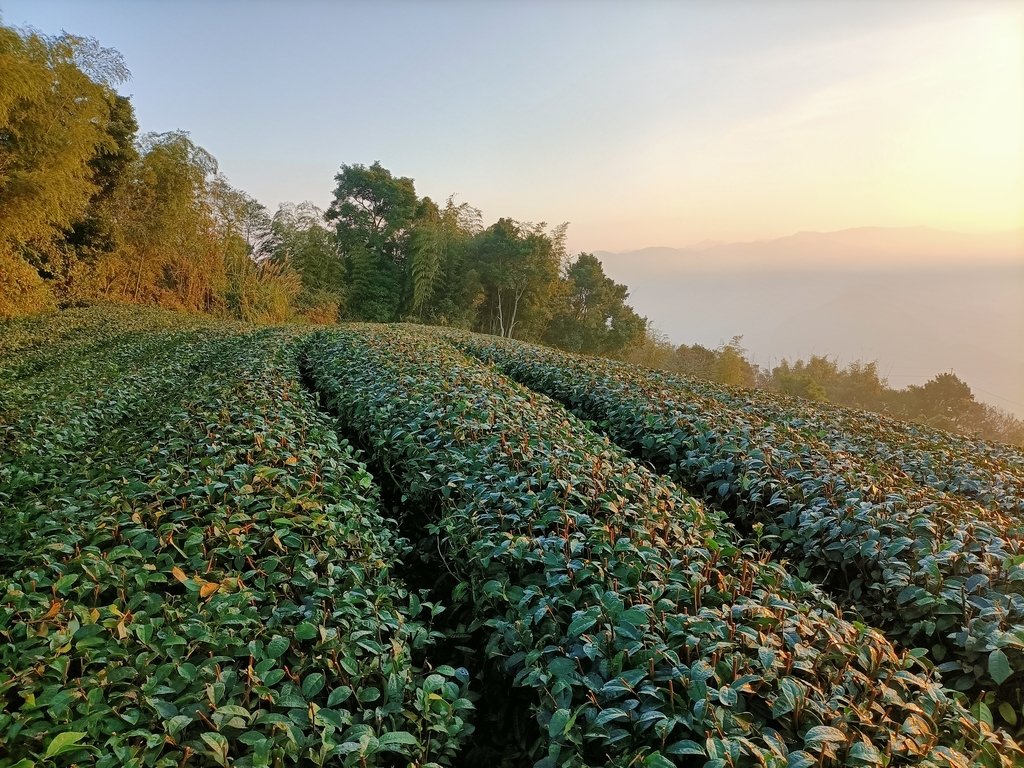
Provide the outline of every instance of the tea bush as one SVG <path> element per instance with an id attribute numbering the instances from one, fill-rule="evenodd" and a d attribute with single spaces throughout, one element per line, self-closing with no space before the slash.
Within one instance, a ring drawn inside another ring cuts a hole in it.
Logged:
<path id="1" fill-rule="evenodd" d="M 429 659 L 439 635 L 431 623 L 441 607 L 408 590 L 394 574 L 408 548 L 382 513 L 372 478 L 299 384 L 292 335 L 269 332 L 198 334 L 182 344 L 177 334 L 144 334 L 124 343 L 147 351 L 140 356 L 119 349 L 116 356 L 137 361 L 103 384 L 85 374 L 64 390 L 45 429 L 38 426 L 48 403 L 5 414 L 3 514 L 18 516 L 26 532 L 14 543 L 5 538 L 0 584 L 0 765 L 210 766 L 449 764 L 472 731 L 465 673 Z"/>
<path id="2" fill-rule="evenodd" d="M 618 443 L 748 526 L 764 526 L 762 539 L 799 565 L 806 576 L 828 585 L 844 604 L 856 608 L 865 619 L 908 647 L 924 646 L 952 686 L 975 694 L 986 689 L 1011 728 L 1022 720 L 1020 691 L 1024 665 L 1024 539 L 1015 510 L 1021 500 L 1011 496 L 987 507 L 937 488 L 938 482 L 919 483 L 927 455 L 944 452 L 924 442 L 931 433 L 921 430 L 916 452 L 899 447 L 873 453 L 870 440 L 885 442 L 884 433 L 860 439 L 858 451 L 826 430 L 823 435 L 804 417 L 797 426 L 768 395 L 729 388 L 609 361 L 573 356 L 540 347 L 467 335 L 448 335 L 462 347 L 495 364 L 507 375 L 564 403 L 581 417 L 592 419 Z M 919 457 L 917 468 L 909 473 L 891 461 L 911 455 Z M 1018 462 L 1009 446 L 1003 447 L 1005 475 Z M 985 478 L 987 459 L 974 458 L 975 478 Z M 1007 492 L 1009 480 L 987 492 L 991 497 Z M 867 433 L 878 420 L 868 417 L 860 429 Z M 977 709 L 981 716 L 991 718 L 988 704 Z M 848 415 L 842 429 L 856 432 Z"/>
<path id="3" fill-rule="evenodd" d="M 724 522 L 667 480 L 650 473 L 560 407 L 459 354 L 436 336 L 408 329 L 364 326 L 320 334 L 309 346 L 310 379 L 380 468 L 409 498 L 436 517 L 435 526 L 448 546 L 444 564 L 455 571 L 486 635 L 486 655 L 501 660 L 509 684 L 527 693 L 537 724 L 536 742 L 519 744 L 519 764 L 531 759 L 539 766 L 614 765 L 674 766 L 955 765 L 1010 764 L 1018 753 L 1012 743 L 979 724 L 952 697 L 874 630 L 845 620 L 823 595 L 738 543 Z"/>

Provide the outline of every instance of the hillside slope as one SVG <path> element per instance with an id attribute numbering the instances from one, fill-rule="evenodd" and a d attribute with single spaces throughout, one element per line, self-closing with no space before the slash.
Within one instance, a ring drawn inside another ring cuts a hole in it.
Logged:
<path id="1" fill-rule="evenodd" d="M 1011 729 L 1020 631 L 1012 622 L 970 687 L 988 703 L 975 704 L 941 684 L 930 664 L 850 616 L 783 562 L 771 537 L 743 538 L 740 506 L 700 501 L 707 489 L 655 474 L 601 434 L 560 405 L 457 349 L 490 341 L 404 325 L 262 329 L 137 308 L 98 307 L 0 325 L 0 766 L 355 765 L 727 766 L 1012 765 L 1023 755 L 1007 731 L 990 729 L 995 709 Z M 909 469 L 876 493 L 955 494 L 976 517 L 950 519 L 940 533 L 953 538 L 1019 517 L 1020 458 L 993 445 L 970 457 L 936 433 L 910 434 L 893 424 L 871 434 Z M 780 434 L 803 418 L 822 446 L 860 429 L 847 412 L 837 409 L 795 416 L 772 412 Z M 1020 564 L 995 568 L 991 550 L 964 565 L 977 571 L 971 598 L 1003 594 Z M 782 474 L 775 483 L 787 505 L 799 484 L 839 482 L 820 459 L 798 478 Z M 724 413 L 776 407 L 765 395 L 733 391 Z M 921 440 L 949 449 L 922 464 Z M 644 416 L 641 427 L 659 445 L 658 420 Z M 769 430 L 763 452 L 781 451 Z M 704 455 L 718 463 L 709 434 Z M 815 568 L 803 573 L 832 586 Z"/>

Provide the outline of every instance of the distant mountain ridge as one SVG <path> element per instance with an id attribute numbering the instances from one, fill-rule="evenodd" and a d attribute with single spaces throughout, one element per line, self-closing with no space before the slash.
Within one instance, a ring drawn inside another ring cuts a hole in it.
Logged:
<path id="1" fill-rule="evenodd" d="M 643 261 L 669 258 L 674 262 L 681 260 L 693 266 L 728 265 L 737 268 L 807 269 L 840 267 L 846 269 L 876 268 L 888 265 L 893 261 L 919 260 L 931 266 L 945 265 L 951 261 L 958 263 L 968 257 L 985 261 L 1004 262 L 1024 259 L 1024 228 L 986 233 L 959 233 L 924 227 L 861 227 L 828 232 L 804 231 L 774 239 L 735 242 L 705 241 L 681 248 L 658 246 L 623 252 L 600 251 L 595 254 L 603 260 L 613 261 L 623 257 Z M 846 257 L 855 261 L 845 262 Z"/>
<path id="2" fill-rule="evenodd" d="M 712 347 L 740 334 L 754 361 L 766 366 L 782 359 L 827 354 L 843 361 L 876 359 L 894 387 L 919 384 L 939 372 L 953 370 L 971 385 L 978 398 L 1024 417 L 1024 229 L 979 234 L 957 233 L 922 227 L 864 227 L 830 232 L 802 232 L 772 240 L 732 243 L 701 243 L 685 248 L 656 247 L 621 253 L 597 252 L 609 276 L 630 287 L 632 305 L 675 343 L 699 343 Z"/>

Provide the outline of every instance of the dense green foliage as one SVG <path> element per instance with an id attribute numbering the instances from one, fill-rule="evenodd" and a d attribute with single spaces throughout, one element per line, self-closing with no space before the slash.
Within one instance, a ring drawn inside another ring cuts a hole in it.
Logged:
<path id="1" fill-rule="evenodd" d="M 966 722 L 964 713 L 875 631 L 844 621 L 824 597 L 738 543 L 728 526 L 669 482 L 648 472 L 555 405 L 461 356 L 436 337 L 411 330 L 364 326 L 320 335 L 309 349 L 312 380 L 382 469 L 416 506 L 434 516 L 444 570 L 459 581 L 452 598 L 472 605 L 470 630 L 484 631 L 487 657 L 500 659 L 509 683 L 523 690 L 540 727 L 537 740 L 505 746 L 516 765 L 528 757 L 543 766 L 587 764 L 669 766 L 680 760 L 715 766 L 915 763 L 963 766 L 1002 759 L 985 748 L 967 758 L 950 750 L 943 732 Z"/>
<path id="2" fill-rule="evenodd" d="M 67 35 L 49 37 L 0 25 L 0 236 L 0 319 L 98 298 L 118 299 L 202 311 L 254 321 L 281 321 L 292 315 L 301 280 L 288 264 L 269 264 L 254 235 L 269 219 L 262 206 L 229 185 L 217 172 L 216 161 L 181 132 L 139 136 L 131 102 L 113 89 L 129 75 L 121 55 L 91 39 Z"/>
<path id="3" fill-rule="evenodd" d="M 37 267 L 54 272 L 66 231 L 85 215 L 89 201 L 101 192 L 100 180 L 105 174 L 92 160 L 118 152 L 117 144 L 107 126 L 118 120 L 117 99 L 111 85 L 123 79 L 127 72 L 118 54 L 100 48 L 92 41 L 68 35 L 48 38 L 36 34 L 24 35 L 0 25 L 0 179 L 0 317 L 46 309 L 54 304 L 53 292 L 46 287 Z M 81 57 L 92 49 L 98 67 L 92 78 L 77 64 Z"/>
<path id="4" fill-rule="evenodd" d="M 309 202 L 298 205 L 283 204 L 273 216 L 270 233 L 270 245 L 273 261 L 281 267 L 290 266 L 300 274 L 301 289 L 293 301 L 301 316 L 315 322 L 333 324 L 344 310 L 347 280 L 342 263 L 338 255 L 334 235 L 325 223 L 323 212 Z"/>
<path id="5" fill-rule="evenodd" d="M 429 198 L 418 199 L 412 178 L 397 178 L 377 162 L 371 166 L 343 165 L 336 177 L 334 200 L 326 216 L 336 227 L 336 252 L 324 258 L 340 258 L 346 271 L 343 318 L 387 322 L 408 319 L 483 331 L 502 336 L 544 340 L 570 350 L 617 355 L 642 339 L 648 325 L 626 302 L 629 290 L 605 276 L 601 262 L 589 253 L 568 258 L 565 249 L 566 224 L 548 230 L 545 224 L 529 224 L 506 217 L 483 229 L 480 212 L 465 203 L 458 205 L 450 197 L 442 209 Z"/>
<path id="6" fill-rule="evenodd" d="M 443 208 L 416 193 L 412 178 L 396 176 L 378 163 L 341 165 L 332 204 L 325 213 L 308 203 L 283 205 L 272 217 L 259 202 L 227 183 L 213 157 L 181 131 L 139 136 L 131 101 L 113 89 L 129 75 L 121 55 L 89 39 L 66 35 L 53 38 L 0 26 L 0 319 L 101 299 L 157 305 L 255 322 L 411 319 L 550 341 L 577 351 L 616 354 L 641 338 L 647 325 L 626 303 L 627 289 L 609 280 L 592 255 L 570 260 L 564 248 L 565 225 L 553 229 L 503 218 L 485 230 L 478 210 L 449 199 Z"/>
<path id="7" fill-rule="evenodd" d="M 449 197 L 443 207 L 416 192 L 413 178 L 397 176 L 381 165 L 343 164 L 336 175 L 333 199 L 326 213 L 310 203 L 283 204 L 273 216 L 256 200 L 227 183 L 214 158 L 183 131 L 139 135 L 132 102 L 114 89 L 130 76 L 121 55 L 91 39 L 67 34 L 55 37 L 0 26 L 0 319 L 101 300 L 116 300 L 196 311 L 251 322 L 415 321 L 538 341 L 571 351 L 620 358 L 733 385 L 753 386 L 887 413 L 989 439 L 1024 444 L 1024 423 L 999 409 L 976 402 L 968 387 L 953 374 L 941 374 L 923 386 L 892 391 L 871 362 L 839 368 L 833 360 L 817 356 L 761 371 L 746 358 L 738 337 L 716 349 L 667 343 L 627 302 L 629 289 L 605 276 L 600 260 L 585 252 L 571 257 L 565 249 L 566 223 L 552 228 L 503 217 L 485 228 L 480 211 Z"/>
<path id="8" fill-rule="evenodd" d="M 358 325 L 330 331 L 262 330 L 186 315 L 112 305 L 6 322 L 0 333 L 0 766 L 459 765 L 463 764 L 788 766 L 1012 765 L 1022 753 L 1005 732 L 989 730 L 990 712 L 941 686 L 927 663 L 894 647 L 878 630 L 845 619 L 824 594 L 767 558 L 763 540 L 743 542 L 720 510 L 700 504 L 667 478 L 654 475 L 554 402 L 513 383 L 426 329 Z M 1016 464 L 992 447 L 959 494 L 995 514 L 1020 514 L 996 498 L 1011 492 Z M 931 483 L 962 468 L 934 458 Z M 566 369 L 582 381 L 585 369 L 565 358 Z M 369 470 L 342 434 L 366 450 Z M 793 415 L 793 430 L 812 416 Z"/>
<path id="9" fill-rule="evenodd" d="M 939 373 L 922 385 L 911 385 L 901 390 L 891 388 L 879 374 L 876 363 L 853 363 L 841 369 L 834 360 L 813 355 L 808 362 L 798 360 L 792 364 L 785 360 L 770 371 L 759 371 L 757 385 L 782 393 L 796 395 L 809 399 L 871 410 L 933 427 L 1002 442 L 1024 445 L 1024 422 L 1001 409 L 977 401 L 969 385 L 951 372 Z"/>
<path id="10" fill-rule="evenodd" d="M 416 766 L 493 765 L 750 768 L 830 766 L 1007 766 L 1024 763 L 1014 737 L 1024 733 L 1024 453 L 930 427 L 1024 442 L 1022 422 L 978 402 L 952 372 L 895 393 L 871 364 L 846 367 L 821 357 L 760 370 L 749 362 L 738 337 L 714 350 L 660 341 L 592 254 L 568 255 L 565 228 L 503 217 L 488 226 L 469 203 L 440 205 L 379 163 L 341 165 L 330 208 L 285 204 L 274 215 L 223 177 L 214 158 L 182 131 L 139 135 L 131 101 L 115 90 L 129 75 L 120 54 L 89 39 L 0 27 L 0 766 Z M 343 320 L 427 323 L 459 330 L 356 324 L 319 331 L 286 322 L 334 324 Z M 518 339 L 669 369 L 663 373 L 524 344 Z M 827 401 L 897 414 L 929 427 L 829 405 Z"/>
<path id="11" fill-rule="evenodd" d="M 799 566 L 802 573 L 826 585 L 873 624 L 910 647 L 924 646 L 952 686 L 967 691 L 991 690 L 1011 726 L 1022 721 L 1020 683 L 1024 669 L 1024 533 L 1022 529 L 1024 454 L 1004 446 L 975 443 L 946 434 L 896 425 L 877 416 L 833 409 L 823 412 L 801 399 L 784 400 L 755 390 L 740 390 L 601 360 L 576 357 L 538 347 L 460 335 L 459 345 L 498 365 L 509 376 L 564 403 L 582 417 L 593 419 L 617 442 L 734 517 Z"/>
<path id="12" fill-rule="evenodd" d="M 563 349 L 606 355 L 621 354 L 642 337 L 647 325 L 625 302 L 628 292 L 625 286 L 616 283 L 605 275 L 600 261 L 591 254 L 580 254 L 578 258 L 567 267 L 561 288 L 564 292 L 564 300 L 557 303 L 553 317 L 544 335 L 544 342 Z"/>
<path id="13" fill-rule="evenodd" d="M 0 703 L 0 765 L 94 764 L 104 766 L 393 764 L 400 754 L 420 764 L 448 762 L 473 729 L 463 720 L 471 712 L 462 672 L 424 662 L 438 636 L 430 616 L 441 608 L 419 598 L 391 574 L 406 548 L 382 513 L 371 477 L 299 385 L 293 334 L 194 323 L 161 312 L 142 317 L 89 309 L 43 323 L 16 324 L 2 330 L 3 369 L 20 373 L 4 378 L 0 419 Z M 86 334 L 105 327 L 105 339 Z"/>

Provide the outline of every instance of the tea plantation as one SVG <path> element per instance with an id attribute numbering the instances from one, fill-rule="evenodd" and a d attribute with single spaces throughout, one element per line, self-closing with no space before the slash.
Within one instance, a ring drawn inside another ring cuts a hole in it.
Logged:
<path id="1" fill-rule="evenodd" d="M 256 328 L 136 307 L 98 306 L 0 324 L 0 768 L 44 766 L 607 766 L 631 767 L 1001 766 L 1024 765 L 1024 453 L 859 412 L 742 390 L 495 338 L 415 326 L 354 325 L 325 328 Z"/>

